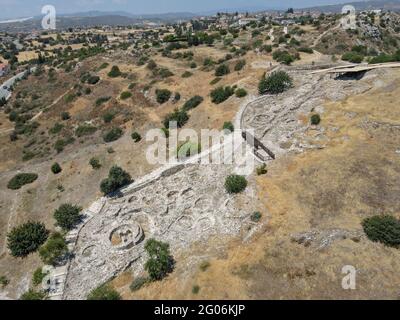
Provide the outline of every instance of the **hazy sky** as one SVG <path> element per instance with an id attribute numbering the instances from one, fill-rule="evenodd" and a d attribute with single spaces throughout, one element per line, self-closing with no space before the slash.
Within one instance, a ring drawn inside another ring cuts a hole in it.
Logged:
<path id="1" fill-rule="evenodd" d="M 151 13 L 180 12 L 202 12 L 221 9 L 240 8 L 257 7 L 282 9 L 288 7 L 304 7 L 322 4 L 333 4 L 346 2 L 346 0 L 0 0 L 0 19 L 40 15 L 42 6 L 48 4 L 54 5 L 58 13 L 72 13 L 92 10 L 109 11 L 125 11 L 136 14 Z"/>

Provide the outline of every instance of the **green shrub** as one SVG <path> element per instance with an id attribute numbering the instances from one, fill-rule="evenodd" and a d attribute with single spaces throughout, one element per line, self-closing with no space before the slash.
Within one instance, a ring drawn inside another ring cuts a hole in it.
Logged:
<path id="1" fill-rule="evenodd" d="M 157 65 L 155 61 L 154 60 L 150 60 L 147 65 L 147 68 L 150 70 L 155 70 L 157 67 Z"/>
<path id="2" fill-rule="evenodd" d="M 200 267 L 199 267 L 202 272 L 205 272 L 211 265 L 209 261 L 203 261 L 200 265 Z"/>
<path id="3" fill-rule="evenodd" d="M 64 100 L 66 103 L 70 103 L 76 98 L 76 94 L 72 93 L 69 93 L 71 94 L 67 94 L 64 98 Z"/>
<path id="4" fill-rule="evenodd" d="M 61 132 L 64 126 L 62 124 L 58 123 L 56 123 L 53 127 L 49 129 L 49 134 L 57 134 Z"/>
<path id="5" fill-rule="evenodd" d="M 131 176 L 121 168 L 116 166 L 113 166 L 110 170 L 108 178 L 103 180 L 101 183 L 100 188 L 102 192 L 106 195 L 112 193 L 125 186 L 132 182 Z"/>
<path id="6" fill-rule="evenodd" d="M 268 93 L 269 94 L 278 94 L 283 92 L 293 86 L 293 81 L 292 79 L 286 72 L 282 71 L 277 71 L 272 73 L 267 77 L 264 75 L 259 84 L 259 93 L 262 94 Z"/>
<path id="7" fill-rule="evenodd" d="M 61 118 L 64 122 L 65 121 L 70 119 L 70 114 L 67 112 L 62 112 L 61 114 Z"/>
<path id="8" fill-rule="evenodd" d="M 314 114 L 313 116 L 312 114 L 310 121 L 312 125 L 319 125 L 321 121 L 320 115 L 318 114 Z"/>
<path id="9" fill-rule="evenodd" d="M 243 60 L 239 60 L 236 64 L 234 68 L 235 71 L 239 71 L 243 69 L 246 64 L 246 62 L 243 58 Z"/>
<path id="10" fill-rule="evenodd" d="M 60 226 L 62 229 L 67 231 L 71 230 L 81 221 L 82 217 L 80 213 L 82 209 L 78 206 L 76 206 L 69 204 L 62 204 L 54 213 L 54 217 L 56 221 L 56 225 Z"/>
<path id="11" fill-rule="evenodd" d="M 108 74 L 109 77 L 114 78 L 121 76 L 122 74 L 118 66 L 113 66 Z"/>
<path id="12" fill-rule="evenodd" d="M 102 63 L 102 65 L 100 65 L 98 69 L 99 71 L 107 68 L 109 65 L 107 62 L 103 62 L 105 63 Z"/>
<path id="13" fill-rule="evenodd" d="M 234 88 L 230 87 L 231 86 L 228 86 L 224 87 L 219 87 L 213 90 L 210 94 L 212 102 L 216 104 L 219 104 L 225 101 L 231 96 L 233 95 L 235 91 Z"/>
<path id="14" fill-rule="evenodd" d="M 190 68 L 194 69 L 197 68 L 197 64 L 194 62 L 193 61 L 190 65 Z"/>
<path id="15" fill-rule="evenodd" d="M 264 165 L 259 166 L 256 170 L 258 176 L 263 175 L 268 173 L 268 170 L 266 168 L 266 164 L 262 164 Z"/>
<path id="16" fill-rule="evenodd" d="M 141 135 L 137 132 L 133 132 L 131 136 L 131 137 L 136 143 L 141 141 L 142 139 Z"/>
<path id="17" fill-rule="evenodd" d="M 100 162 L 96 157 L 95 159 L 94 157 L 90 159 L 89 163 L 95 171 L 96 170 L 101 168 L 101 166 Z"/>
<path id="18" fill-rule="evenodd" d="M 235 93 L 238 98 L 241 98 L 247 96 L 247 91 L 245 89 L 241 88 L 240 88 L 238 89 L 237 89 Z"/>
<path id="19" fill-rule="evenodd" d="M 115 141 L 119 139 L 123 136 L 123 131 L 121 128 L 115 127 L 106 132 L 103 136 L 103 138 L 104 142 L 109 143 Z"/>
<path id="20" fill-rule="evenodd" d="M 62 172 L 62 168 L 61 167 L 58 163 L 54 163 L 51 168 L 51 170 L 54 174 L 58 174 Z"/>
<path id="21" fill-rule="evenodd" d="M 1 288 L 2 288 L 6 287 L 9 283 L 9 281 L 6 276 L 0 276 L 0 284 Z"/>
<path id="22" fill-rule="evenodd" d="M 131 97 L 132 97 L 132 93 L 128 91 L 123 91 L 125 92 L 122 92 L 120 96 L 121 100 L 125 100 Z"/>
<path id="23" fill-rule="evenodd" d="M 173 270 L 174 265 L 174 261 L 170 253 L 168 244 L 157 241 L 154 239 L 149 239 L 145 245 L 145 249 L 149 257 L 145 265 L 145 269 L 148 273 L 151 280 L 161 280 L 168 274 Z"/>
<path id="24" fill-rule="evenodd" d="M 232 122 L 224 122 L 223 129 L 223 130 L 227 130 L 231 132 L 234 132 L 234 124 L 233 126 Z"/>
<path id="25" fill-rule="evenodd" d="M 90 292 L 87 298 L 87 300 L 101 301 L 114 300 L 122 300 L 122 299 L 119 293 L 115 290 L 108 284 L 104 284 Z"/>
<path id="26" fill-rule="evenodd" d="M 360 63 L 364 60 L 364 56 L 355 52 L 348 52 L 342 55 L 342 60 L 347 61 L 354 63 Z"/>
<path id="27" fill-rule="evenodd" d="M 54 147 L 54 149 L 58 152 L 56 153 L 61 153 L 67 145 L 72 143 L 74 142 L 74 138 L 70 137 L 70 138 L 63 140 L 65 139 L 59 139 L 55 142 Z"/>
<path id="28" fill-rule="evenodd" d="M 172 93 L 167 89 L 157 89 L 156 92 L 156 98 L 158 103 L 161 104 L 165 103 L 165 102 L 169 101 L 170 98 Z"/>
<path id="29" fill-rule="evenodd" d="M 100 77 L 98 76 L 90 76 L 87 81 L 87 83 L 93 85 L 97 84 L 100 80 Z"/>
<path id="30" fill-rule="evenodd" d="M 247 186 L 247 181 L 245 178 L 245 177 L 237 175 L 231 175 L 226 178 L 225 185 L 226 191 L 231 194 L 236 194 L 241 192 L 245 190 Z"/>
<path id="31" fill-rule="evenodd" d="M 230 73 L 230 69 L 229 68 L 226 64 L 221 64 L 223 65 L 218 66 L 215 72 L 215 75 L 216 77 L 220 77 L 226 75 Z"/>
<path id="32" fill-rule="evenodd" d="M 49 232 L 45 227 L 43 223 L 33 222 L 28 222 L 21 225 L 12 229 L 12 230 L 7 236 L 8 245 L 8 249 L 11 251 L 11 255 L 15 257 L 24 257 L 31 253 L 36 251 L 47 239 Z"/>
<path id="33" fill-rule="evenodd" d="M 184 78 L 188 78 L 192 76 L 193 74 L 191 72 L 187 71 L 183 73 L 181 77 Z"/>
<path id="34" fill-rule="evenodd" d="M 386 246 L 398 248 L 400 247 L 400 220 L 388 215 L 381 216 L 376 216 L 369 218 L 364 219 L 362 223 L 363 228 L 365 233 L 370 240 L 375 242 L 379 242 L 385 244 Z"/>
<path id="35" fill-rule="evenodd" d="M 32 282 L 34 286 L 36 286 L 40 285 L 47 274 L 43 272 L 41 266 L 34 271 L 32 278 Z"/>
<path id="36" fill-rule="evenodd" d="M 200 96 L 197 95 L 193 97 L 186 102 L 185 103 L 182 108 L 184 111 L 188 111 L 195 108 L 203 102 L 205 100 Z"/>
<path id="37" fill-rule="evenodd" d="M 103 116 L 103 119 L 104 123 L 108 123 L 112 122 L 112 121 L 115 117 L 115 113 L 111 111 L 106 112 Z"/>
<path id="38" fill-rule="evenodd" d="M 93 126 L 84 124 L 85 125 L 80 125 L 75 131 L 75 135 L 80 138 L 80 137 L 87 136 L 94 134 L 97 130 L 97 128 Z"/>
<path id="39" fill-rule="evenodd" d="M 252 222 L 258 223 L 261 219 L 262 218 L 262 214 L 259 212 L 254 212 L 251 216 L 251 218 L 250 216 Z"/>
<path id="40" fill-rule="evenodd" d="M 223 79 L 219 77 L 217 77 L 213 79 L 210 83 L 210 85 L 215 85 L 216 84 L 221 80 Z"/>
<path id="41" fill-rule="evenodd" d="M 200 286 L 196 285 L 195 284 L 192 288 L 192 293 L 194 294 L 198 294 L 200 290 Z"/>
<path id="42" fill-rule="evenodd" d="M 132 282 L 130 286 L 130 290 L 133 292 L 140 290 L 148 281 L 148 279 L 144 277 L 137 277 L 139 278 L 135 278 L 133 282 Z"/>
<path id="43" fill-rule="evenodd" d="M 284 50 L 276 50 L 273 54 L 273 59 L 284 64 L 289 65 L 293 62 L 294 62 L 295 58 L 286 51 Z"/>
<path id="44" fill-rule="evenodd" d="M 187 122 L 189 120 L 189 116 L 185 110 L 183 110 L 175 109 L 174 112 L 171 113 L 167 115 L 166 116 L 163 122 L 165 128 L 169 129 L 170 122 L 177 122 L 177 126 L 180 128 L 184 126 Z"/>
<path id="45" fill-rule="evenodd" d="M 95 104 L 96 106 L 100 106 L 110 100 L 112 98 L 109 96 L 105 97 L 101 97 L 96 100 Z"/>
<path id="46" fill-rule="evenodd" d="M 297 49 L 299 52 L 303 52 L 306 53 L 311 54 L 315 51 L 311 48 L 305 47 L 301 47 Z"/>
<path id="47" fill-rule="evenodd" d="M 43 262 L 47 265 L 51 265 L 55 266 L 59 262 L 67 255 L 68 251 L 68 247 L 65 239 L 62 234 L 58 233 L 53 233 L 49 238 L 45 244 L 39 248 L 39 254 Z"/>
<path id="48" fill-rule="evenodd" d="M 32 289 L 29 289 L 28 291 L 21 295 L 20 300 L 44 300 L 47 298 L 47 294 L 45 292 L 41 291 L 36 291 Z"/>
<path id="49" fill-rule="evenodd" d="M 24 186 L 25 185 L 30 184 L 37 180 L 38 176 L 37 174 L 33 173 L 21 173 L 16 175 L 8 182 L 7 187 L 12 190 L 17 190 Z"/>

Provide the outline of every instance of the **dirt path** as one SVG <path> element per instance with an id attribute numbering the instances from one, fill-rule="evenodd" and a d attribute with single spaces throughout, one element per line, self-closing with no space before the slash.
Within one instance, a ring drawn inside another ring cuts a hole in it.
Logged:
<path id="1" fill-rule="evenodd" d="M 53 107 L 65 96 L 71 91 L 73 90 L 73 87 L 72 87 L 65 92 L 65 93 L 60 96 L 55 100 L 54 100 L 52 104 L 51 104 L 46 108 L 47 110 Z M 43 110 L 42 110 L 31 119 L 31 121 L 35 121 L 36 120 L 43 114 Z"/>

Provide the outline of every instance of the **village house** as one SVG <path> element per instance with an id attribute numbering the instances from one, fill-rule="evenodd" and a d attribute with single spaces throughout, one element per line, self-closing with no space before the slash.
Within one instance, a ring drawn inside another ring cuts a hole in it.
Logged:
<path id="1" fill-rule="evenodd" d="M 8 73 L 9 69 L 9 65 L 5 63 L 0 63 L 0 77 L 4 76 Z"/>

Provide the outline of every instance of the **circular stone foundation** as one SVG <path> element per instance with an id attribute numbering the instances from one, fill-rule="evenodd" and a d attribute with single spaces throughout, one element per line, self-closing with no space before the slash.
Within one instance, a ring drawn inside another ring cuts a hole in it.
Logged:
<path id="1" fill-rule="evenodd" d="M 141 242 L 144 237 L 144 233 L 142 227 L 137 223 L 133 223 L 131 224 L 127 224 L 121 225 L 115 228 L 110 232 L 109 239 L 111 245 L 114 249 L 119 250 L 125 250 L 130 249 Z"/>

